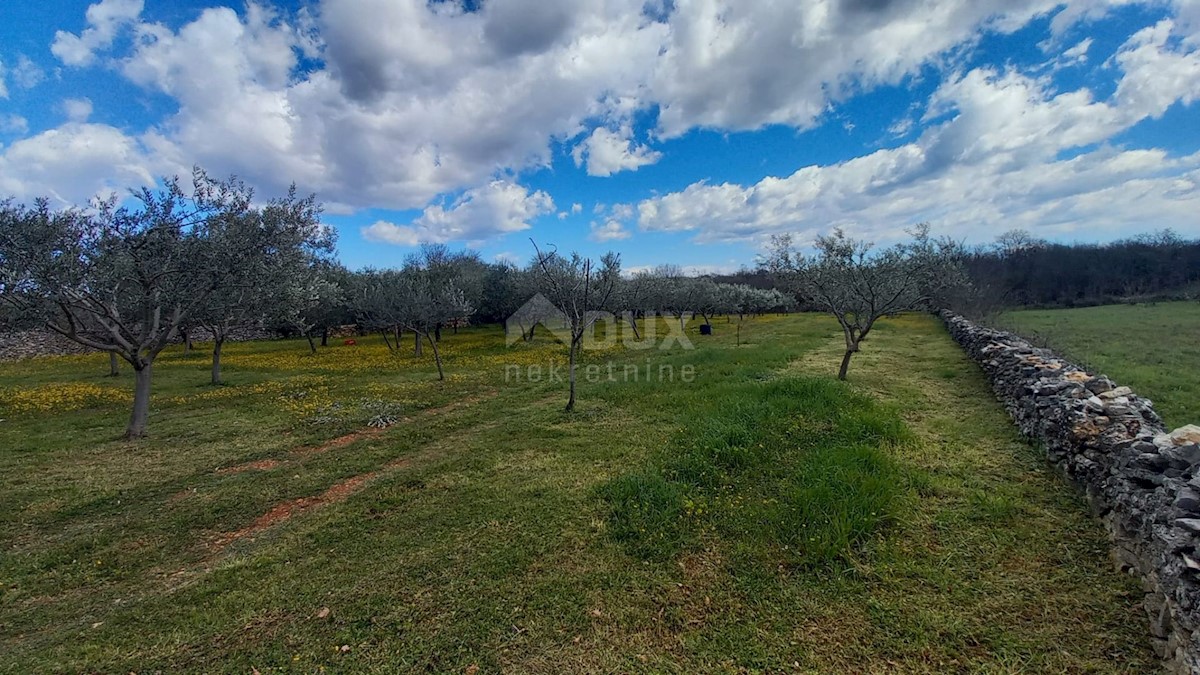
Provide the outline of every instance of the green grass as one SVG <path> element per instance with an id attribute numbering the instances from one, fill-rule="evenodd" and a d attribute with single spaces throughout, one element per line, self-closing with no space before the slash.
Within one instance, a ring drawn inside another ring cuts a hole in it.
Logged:
<path id="1" fill-rule="evenodd" d="M 879 528 L 898 517 L 907 479 L 888 451 L 906 436 L 899 418 L 877 409 L 870 400 L 829 379 L 790 377 L 771 381 L 731 381 L 691 408 L 697 424 L 679 432 L 648 466 L 618 477 L 602 487 L 601 493 L 611 506 L 610 532 L 636 555 L 653 560 L 670 559 L 686 549 L 735 541 L 739 558 L 816 567 L 837 561 Z"/>
<path id="2" fill-rule="evenodd" d="M 150 437 L 132 444 L 118 440 L 127 410 L 111 393 L 79 395 L 80 385 L 129 387 L 128 373 L 112 383 L 103 357 L 48 359 L 0 366 L 0 664 L 2 672 L 402 672 L 406 671 L 629 672 L 824 671 L 1144 672 L 1153 668 L 1136 583 L 1111 571 L 1103 535 L 1077 494 L 1047 471 L 1036 452 L 1020 441 L 978 372 L 930 317 L 908 317 L 883 323 L 852 366 L 849 385 L 832 381 L 840 338 L 824 316 L 748 320 L 739 346 L 720 320 L 712 339 L 690 334 L 698 349 L 591 353 L 587 363 L 673 368 L 677 379 L 582 382 L 577 413 L 564 414 L 565 384 L 506 380 L 504 365 L 564 361 L 561 347 L 545 342 L 506 348 L 498 328 L 484 327 L 444 337 L 449 382 L 435 382 L 432 360 L 391 355 L 373 338 L 308 357 L 301 343 L 285 341 L 227 346 L 227 387 L 208 387 L 205 354 L 171 352 L 158 368 Z M 382 406 L 401 420 L 387 431 L 353 436 Z M 265 513 L 277 515 L 291 507 L 292 517 L 259 528 Z M 694 382 L 678 378 L 684 365 L 695 367 Z M 332 486 L 341 498 L 313 505 Z M 313 451 L 338 436 L 338 447 Z"/>
<path id="3" fill-rule="evenodd" d="M 1200 422 L 1200 339 L 1200 302 L 1165 302 L 1151 304 L 1102 306 L 1076 309 L 1013 311 L 1001 316 L 1001 326 L 1050 346 L 1063 355 L 1101 373 L 1151 399 L 1156 409 L 1171 428 Z"/>

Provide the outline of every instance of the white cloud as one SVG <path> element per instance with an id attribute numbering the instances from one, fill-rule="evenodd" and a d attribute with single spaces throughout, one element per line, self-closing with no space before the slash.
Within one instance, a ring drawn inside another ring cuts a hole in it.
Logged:
<path id="1" fill-rule="evenodd" d="M 1126 74 L 1120 82 L 1115 97 L 1119 105 L 1134 115 L 1158 117 L 1176 100 L 1188 105 L 1200 96 L 1200 48 L 1200 44 L 1192 43 L 1193 50 L 1174 49 L 1169 46 L 1175 23 L 1164 19 L 1154 26 L 1139 30 L 1118 52 L 1114 59 Z"/>
<path id="2" fill-rule="evenodd" d="M 18 57 L 16 67 L 8 67 L 0 60 L 0 99 L 5 99 L 9 97 L 9 92 L 7 81 L 11 79 L 13 84 L 23 89 L 30 89 L 40 83 L 45 77 L 44 71 L 25 55 L 21 53 Z"/>
<path id="3" fill-rule="evenodd" d="M 935 2 L 860 0 L 790 3 L 765 0 L 678 0 L 674 2 L 489 0 L 476 12 L 464 12 L 457 3 L 420 0 L 322 0 L 318 11 L 286 15 L 251 1 L 240 14 L 224 6 L 205 9 L 183 26 L 170 27 L 141 20 L 143 0 L 103 0 L 89 7 L 81 33 L 57 32 L 51 51 L 64 65 L 82 67 L 102 61 L 131 81 L 175 100 L 178 111 L 132 140 L 140 165 L 177 170 L 197 162 L 216 174 L 237 173 L 265 192 L 281 191 L 292 181 L 343 211 L 366 207 L 421 208 L 446 195 L 552 162 L 552 144 L 578 138 L 576 161 L 594 176 L 632 170 L 658 160 L 661 153 L 635 142 L 631 122 L 640 111 L 659 110 L 653 140 L 674 138 L 697 126 L 740 131 L 778 123 L 804 129 L 817 123 L 832 104 L 884 83 L 899 83 L 930 65 L 940 66 L 986 31 L 1014 32 L 1035 17 L 1052 16 L 1056 36 L 1077 22 L 1097 18 L 1123 0 L 1072 0 L 1061 13 L 1059 0 L 942 0 Z M 1124 128 L 1139 109 L 1161 109 L 1160 97 L 1177 96 L 1196 80 L 1189 61 L 1166 47 L 1160 26 L 1116 57 L 1130 83 L 1118 94 L 1120 114 L 1070 98 L 1060 101 L 1088 131 L 1080 132 L 1047 116 L 1057 133 L 1107 139 L 1105 129 Z M 915 151 L 935 153 L 928 159 L 909 157 L 914 151 L 892 152 L 891 161 L 939 166 L 954 159 L 935 155 L 950 149 L 1032 154 L 1032 138 L 992 138 L 975 146 L 929 137 Z M 408 225 L 380 224 L 374 236 L 423 241 L 455 236 L 456 222 L 434 205 Z M 46 166 L 9 163 L 5 180 L 20 187 L 54 183 Z M 93 164 L 90 184 L 118 181 L 122 164 Z M 1195 0 L 1175 0 L 1179 32 L 1200 14 Z M 314 71 L 300 69 L 301 54 L 323 65 Z M 943 133 L 964 133 L 971 116 L 960 110 L 965 120 Z M 1034 84 L 1009 95 L 1038 95 Z M 1018 125 L 1017 130 L 1044 139 L 1048 135 Z"/>
<path id="4" fill-rule="evenodd" d="M 671 38 L 651 82 L 652 93 L 661 106 L 659 122 L 663 137 L 677 137 L 695 126 L 743 131 L 777 123 L 804 129 L 815 125 L 832 102 L 841 101 L 861 90 L 898 82 L 941 58 L 954 47 L 976 40 L 980 29 L 1011 32 L 1058 7 L 1058 0 L 948 0 L 940 2 L 899 2 L 852 0 L 819 3 L 735 2 L 698 0 L 676 3 Z"/>
<path id="5" fill-rule="evenodd" d="M 1089 90 L 1055 93 L 1047 82 L 1016 73 L 977 69 L 944 83 L 932 97 L 927 120 L 950 114 L 952 119 L 928 128 L 917 141 L 830 166 L 808 166 L 784 178 L 768 177 L 751 186 L 697 183 L 681 191 L 642 201 L 639 205 L 639 227 L 650 230 L 695 232 L 696 241 L 761 240 L 771 233 L 797 231 L 803 239 L 837 225 L 879 241 L 894 238 L 908 225 L 926 220 L 957 235 L 985 239 L 998 228 L 1022 227 L 1047 235 L 1075 232 L 1099 236 L 1155 226 L 1194 230 L 1194 214 L 1200 207 L 1200 154 L 1174 158 L 1159 150 L 1127 150 L 1103 145 L 1107 140 L 1144 119 L 1159 116 L 1176 101 L 1192 101 L 1200 90 L 1200 77 L 1191 75 L 1200 64 L 1200 51 L 1173 44 L 1165 36 L 1170 27 L 1161 25 L 1136 34 L 1119 51 L 1115 60 L 1125 71 L 1110 102 L 1095 101 Z M 1064 159 L 1062 153 L 1096 145 L 1100 147 Z"/>
<path id="6" fill-rule="evenodd" d="M 9 72 L 14 83 L 18 86 L 24 89 L 30 89 L 37 85 L 44 79 L 45 75 L 44 71 L 25 55 L 21 54 L 18 58 L 17 66 Z"/>
<path id="7" fill-rule="evenodd" d="M 589 239 L 596 242 L 602 242 L 627 239 L 632 235 L 624 228 L 623 224 L 615 220 L 608 220 L 603 223 L 591 223 L 590 229 Z"/>
<path id="8" fill-rule="evenodd" d="M 1082 63 L 1086 61 L 1088 52 L 1093 43 L 1093 39 L 1089 37 L 1082 40 L 1074 46 L 1064 51 L 1062 55 L 1063 59 L 1066 63 Z"/>
<path id="9" fill-rule="evenodd" d="M 154 185 L 156 176 L 175 172 L 156 162 L 154 146 L 160 141 L 152 135 L 134 139 L 118 129 L 105 125 L 71 123 L 13 143 L 0 152 L 0 194 L 10 194 L 18 197 L 49 196 L 62 205 L 76 205 L 85 203 L 94 196 L 122 192 L 127 188 Z"/>
<path id="10" fill-rule="evenodd" d="M 888 127 L 888 133 L 895 137 L 901 137 L 906 135 L 913 129 L 915 122 L 913 118 L 908 116 L 899 119 Z"/>
<path id="11" fill-rule="evenodd" d="M 607 207 L 601 204 L 597 205 L 596 215 L 604 215 L 600 219 L 592 221 L 589 225 L 589 240 L 597 242 L 603 242 L 626 239 L 631 236 L 631 232 L 626 228 L 625 224 L 633 219 L 635 212 L 633 204 L 620 203 Z"/>
<path id="12" fill-rule="evenodd" d="M 90 99 L 84 97 L 76 99 L 65 99 L 62 103 L 62 108 L 64 113 L 70 121 L 79 123 L 86 122 L 93 112 L 93 105 Z"/>
<path id="13" fill-rule="evenodd" d="M 572 152 L 576 166 L 581 166 L 586 159 L 586 171 L 590 176 L 606 177 L 624 170 L 635 170 L 642 166 L 653 164 L 661 158 L 661 153 L 650 149 L 644 145 L 636 145 L 631 138 L 632 130 L 627 126 L 617 132 L 601 127 L 596 128 L 589 137 L 580 142 Z"/>
<path id="14" fill-rule="evenodd" d="M 78 35 L 65 31 L 57 30 L 50 51 L 63 63 L 70 66 L 86 66 L 94 61 L 96 52 L 110 47 L 120 29 L 135 22 L 140 15 L 143 8 L 143 0 L 102 0 L 100 2 L 89 6 L 86 13 L 88 27 Z"/>
<path id="15" fill-rule="evenodd" d="M 477 242 L 530 228 L 532 220 L 554 211 L 553 199 L 543 191 L 530 193 L 525 187 L 503 180 L 495 180 L 481 187 L 466 191 L 447 208 L 437 205 L 428 206 L 410 225 L 400 225 L 380 220 L 360 231 L 367 240 L 410 246 L 422 243 L 442 243 L 452 241 Z"/>
<path id="16" fill-rule="evenodd" d="M 209 8 L 178 30 L 140 21 L 142 0 L 104 0 L 88 8 L 88 26 L 81 34 L 58 33 L 52 50 L 66 65 L 85 66 L 116 45 L 116 38 L 126 27 L 134 37 L 132 51 L 114 57 L 127 78 L 175 98 L 180 111 L 159 126 L 177 158 L 199 163 L 218 173 L 237 173 L 264 189 L 280 189 L 292 181 L 332 202 L 361 207 L 412 208 L 487 180 L 499 169 L 517 170 L 549 164 L 551 142 L 585 134 L 588 170 L 600 175 L 651 163 L 659 153 L 633 143 L 623 130 L 634 112 L 661 104 L 661 129 L 668 137 L 698 125 L 743 130 L 775 122 L 808 126 L 832 98 L 882 82 L 894 82 L 974 36 L 980 26 L 1009 31 L 1056 6 L 1055 0 L 945 0 L 932 9 L 911 4 L 847 0 L 820 4 L 686 0 L 649 9 L 642 0 L 568 1 L 528 11 L 530 0 L 491 0 L 478 12 L 462 12 L 455 3 L 428 3 L 423 0 L 323 0 L 318 14 L 301 13 L 291 20 L 251 2 L 241 16 L 227 8 Z M 319 54 L 326 67 L 312 72 L 298 72 L 296 53 Z"/>
<path id="17" fill-rule="evenodd" d="M 24 134 L 28 132 L 29 128 L 27 119 L 19 115 L 12 114 L 4 116 L 0 116 L 0 133 Z"/>
<path id="18" fill-rule="evenodd" d="M 581 213 L 583 208 L 581 203 L 572 203 L 570 213 L 573 214 L 577 214 Z"/>

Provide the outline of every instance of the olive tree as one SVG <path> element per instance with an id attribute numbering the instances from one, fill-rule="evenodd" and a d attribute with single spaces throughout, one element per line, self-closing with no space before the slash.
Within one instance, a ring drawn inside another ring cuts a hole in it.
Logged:
<path id="1" fill-rule="evenodd" d="M 642 340 L 637 323 L 639 316 L 645 316 L 647 311 L 653 309 L 651 306 L 657 280 L 651 272 L 643 270 L 637 272 L 627 279 L 622 278 L 618 281 L 609 306 L 618 320 L 624 319 L 634 334 L 635 339 Z"/>
<path id="2" fill-rule="evenodd" d="M 320 208 L 313 197 L 298 200 L 293 187 L 285 198 L 272 200 L 262 207 L 212 220 L 210 237 L 215 254 L 221 259 L 235 259 L 243 252 L 261 247 L 260 255 L 243 256 L 224 284 L 210 293 L 206 302 L 198 309 L 193 322 L 209 331 L 213 341 L 211 384 L 221 385 L 221 355 L 224 344 L 236 329 L 262 325 L 265 319 L 272 317 L 283 320 L 304 334 L 313 350 L 310 326 L 306 323 L 322 300 L 328 304 L 337 300 L 337 288 L 326 279 L 325 258 L 334 250 L 335 232 L 319 223 Z"/>
<path id="3" fill-rule="evenodd" d="M 399 295 L 398 270 L 384 270 L 366 269 L 351 276 L 346 295 L 347 301 L 356 320 L 361 329 L 371 332 L 377 331 L 381 333 L 389 352 L 394 352 L 399 346 L 399 328 L 403 319 L 403 308 L 404 300 Z M 397 340 L 394 346 L 388 336 L 393 331 L 397 331 Z"/>
<path id="4" fill-rule="evenodd" d="M 276 228 L 253 226 L 244 248 L 232 249 L 219 244 L 229 223 L 255 222 L 251 191 L 236 180 L 218 181 L 195 169 L 191 191 L 185 192 L 177 179 L 166 180 L 161 188 L 146 188 L 134 193 L 131 206 L 120 205 L 115 198 L 94 204 L 92 210 L 52 210 L 44 199 L 29 207 L 0 202 L 0 298 L 41 320 L 49 329 L 90 348 L 117 354 L 131 365 L 136 375 L 133 408 L 125 436 L 132 439 L 146 434 L 154 360 L 187 321 L 191 320 L 213 293 L 228 286 L 242 268 L 287 242 Z M 291 209 L 298 205 L 293 193 L 285 201 Z"/>
<path id="5" fill-rule="evenodd" d="M 423 338 L 433 350 L 439 380 L 445 380 L 443 364 L 438 344 L 439 340 L 437 334 L 444 325 L 466 320 L 474 309 L 455 280 L 440 275 L 438 270 L 423 266 L 413 260 L 401 272 L 396 279 L 397 286 L 395 296 L 400 300 L 399 313 L 400 324 L 415 334 L 415 344 L 419 346 Z"/>
<path id="6" fill-rule="evenodd" d="M 565 409 L 568 413 L 574 410 L 576 399 L 576 364 L 578 353 L 584 337 L 599 317 L 608 314 L 605 310 L 620 279 L 620 260 L 618 255 L 610 252 L 602 256 L 599 267 L 592 260 L 573 252 L 568 259 L 554 251 L 542 252 L 534 241 L 536 267 L 540 274 L 542 294 L 564 313 L 570 332 L 570 341 L 568 347 L 568 365 L 569 397 Z"/>
<path id="7" fill-rule="evenodd" d="M 931 239 L 927 225 L 921 225 L 909 232 L 912 239 L 878 251 L 871 243 L 850 238 L 839 228 L 830 235 L 818 237 L 814 246 L 816 255 L 807 256 L 795 250 L 790 235 L 773 236 L 770 253 L 764 261 L 780 285 L 817 303 L 836 318 L 843 332 L 845 348 L 837 378 L 845 380 L 852 357 L 880 318 L 907 311 L 928 307 L 931 300 L 949 286 L 965 283 L 965 278 L 958 264 L 957 244 L 945 239 Z"/>
<path id="8" fill-rule="evenodd" d="M 316 354 L 317 350 L 314 338 L 314 329 L 327 324 L 329 311 L 343 302 L 343 291 L 339 284 L 338 268 L 321 259 L 313 259 L 305 263 L 290 265 L 279 270 L 279 275 L 266 288 L 274 297 L 272 319 L 277 323 L 285 326 L 306 339 L 311 354 Z"/>

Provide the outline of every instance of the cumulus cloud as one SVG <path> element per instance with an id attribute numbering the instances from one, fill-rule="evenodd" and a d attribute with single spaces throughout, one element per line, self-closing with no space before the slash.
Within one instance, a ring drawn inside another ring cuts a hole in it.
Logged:
<path id="1" fill-rule="evenodd" d="M 79 123 L 86 122 L 93 112 L 93 105 L 90 99 L 84 97 L 76 99 L 65 99 L 62 103 L 62 109 L 64 113 L 70 121 Z"/>
<path id="2" fill-rule="evenodd" d="M 409 246 L 425 243 L 442 243 L 450 241 L 478 242 L 531 228 L 532 220 L 554 211 L 553 199 L 543 191 L 530 192 L 522 186 L 505 180 L 495 180 L 479 188 L 466 191 L 447 208 L 440 205 L 429 206 L 410 225 L 401 225 L 381 220 L 361 229 L 362 237 L 374 241 Z"/>
<path id="3" fill-rule="evenodd" d="M 1105 145 L 1107 140 L 1144 119 L 1159 116 L 1176 101 L 1190 101 L 1200 94 L 1200 79 L 1192 74 L 1200 64 L 1200 51 L 1171 43 L 1169 21 L 1133 35 L 1114 59 L 1125 70 L 1111 101 L 1096 101 L 1088 89 L 1057 93 L 1046 82 L 1012 71 L 977 69 L 945 82 L 932 97 L 927 119 L 950 115 L 950 120 L 929 127 L 916 141 L 829 166 L 808 166 L 784 178 L 768 177 L 752 185 L 695 183 L 682 191 L 645 200 L 639 204 L 639 226 L 645 230 L 694 232 L 696 241 L 761 240 L 771 233 L 796 231 L 805 239 L 836 225 L 880 241 L 897 237 L 907 225 L 927 219 L 944 230 L 985 240 L 997 228 L 1023 227 L 1045 235 L 1075 233 L 1099 236 L 1147 226 L 1194 227 L 1194 211 L 1200 207 L 1200 154 L 1174 158 L 1161 150 L 1128 150 Z M 1099 144 L 1096 149 L 1070 154 Z"/>
<path id="4" fill-rule="evenodd" d="M 65 31 L 57 30 L 50 51 L 63 63 L 70 66 L 86 66 L 94 61 L 96 52 L 110 47 L 115 39 L 120 29 L 135 22 L 141 14 L 143 7 L 143 0 L 104 0 L 88 7 L 86 14 L 88 27 L 78 35 Z"/>
<path id="5" fill-rule="evenodd" d="M 655 162 L 659 153 L 634 143 L 622 129 L 635 111 L 660 105 L 660 131 L 668 137 L 699 125 L 741 130 L 774 123 L 808 126 L 832 100 L 877 83 L 897 81 L 983 29 L 1012 30 L 1056 6 L 1054 0 L 945 0 L 932 9 L 906 2 L 881 3 L 852 0 L 820 4 L 694 0 L 652 6 L 640 1 L 533 3 L 529 0 L 492 0 L 473 13 L 454 3 L 428 3 L 423 0 L 323 0 L 318 14 L 283 17 L 251 1 L 240 16 L 228 8 L 209 8 L 177 30 L 141 21 L 142 0 L 104 0 L 87 9 L 88 27 L 79 35 L 59 31 L 52 50 L 67 65 L 84 66 L 115 45 L 117 35 L 127 27 L 135 37 L 130 53 L 114 55 L 123 73 L 133 81 L 173 97 L 180 111 L 159 126 L 179 154 L 219 172 L 234 172 L 268 189 L 294 181 L 332 201 L 359 207 L 414 208 L 442 195 L 480 184 L 500 169 L 517 170 L 549 164 L 551 142 L 586 134 L 579 155 L 593 174 L 605 175 Z M 301 72 L 295 55 L 318 52 L 325 67 Z"/>
<path id="6" fill-rule="evenodd" d="M 671 18 L 672 36 L 650 86 L 661 106 L 659 125 L 664 138 L 679 136 L 695 126 L 745 131 L 776 123 L 805 129 L 816 124 L 831 102 L 842 101 L 857 92 L 883 84 L 895 84 L 958 45 L 974 41 L 981 29 L 1009 33 L 1058 7 L 1058 0 L 950 0 L 935 3 L 899 1 L 851 0 L 823 3 L 721 2 L 713 0 L 677 3 Z"/>
<path id="7" fill-rule="evenodd" d="M 627 126 L 617 133 L 603 127 L 597 127 L 588 138 L 578 144 L 573 151 L 573 156 L 576 166 L 581 166 L 586 160 L 586 171 L 590 176 L 606 177 L 624 170 L 635 170 L 639 167 L 655 163 L 661 158 L 661 153 L 650 149 L 646 146 L 634 144 L 631 138 L 632 130 Z"/>
<path id="8" fill-rule="evenodd" d="M 1086 61 L 1088 52 L 1093 43 L 1093 39 L 1089 37 L 1082 40 L 1072 47 L 1064 51 L 1062 56 L 1065 63 L 1082 63 Z"/>
<path id="9" fill-rule="evenodd" d="M 27 119 L 21 116 L 12 114 L 0 117 L 0 132 L 18 134 L 24 134 L 28 132 L 29 128 Z"/>
<path id="10" fill-rule="evenodd" d="M 23 89 L 30 89 L 40 83 L 45 77 L 45 72 L 24 54 L 18 56 L 16 67 L 7 67 L 4 62 L 0 60 L 0 99 L 5 99 L 9 97 L 8 80 L 11 80 L 14 85 Z"/>
<path id="11" fill-rule="evenodd" d="M 44 71 L 38 66 L 27 56 L 23 54 L 18 56 L 17 66 L 10 71 L 11 78 L 16 85 L 24 89 L 28 89 L 32 88 L 38 84 L 44 79 L 45 75 Z"/>
<path id="12" fill-rule="evenodd" d="M 153 186 L 157 176 L 170 170 L 156 160 L 155 146 L 160 140 L 152 135 L 134 139 L 112 126 L 93 124 L 71 123 L 13 143 L 0 151 L 0 194 L 9 194 L 21 197 L 47 196 L 64 206 L 85 203 L 94 196 L 122 192 L 128 187 Z"/>
<path id="13" fill-rule="evenodd" d="M 603 217 L 592 221 L 589 225 L 589 240 L 596 242 L 604 242 L 627 239 L 633 235 L 625 225 L 634 218 L 635 210 L 632 204 L 619 203 L 608 207 L 597 203 L 596 215 Z"/>
<path id="14" fill-rule="evenodd" d="M 400 241 L 442 240 L 458 227 L 467 237 L 479 234 L 451 217 L 466 205 L 439 206 L 445 195 L 485 191 L 493 177 L 548 166 L 556 143 L 579 139 L 574 160 L 591 175 L 604 176 L 654 163 L 661 153 L 635 141 L 631 121 L 645 111 L 658 111 L 654 139 L 671 139 L 697 127 L 744 131 L 778 123 L 804 129 L 818 123 L 830 106 L 879 85 L 899 83 L 979 39 L 981 31 L 1013 32 L 1037 17 L 1051 17 L 1056 37 L 1078 22 L 1096 19 L 1124 0 L 1047 0 L 831 0 L 819 3 L 784 3 L 765 0 L 676 0 L 672 2 L 490 0 L 467 12 L 460 3 L 419 0 L 321 0 L 318 12 L 285 14 L 252 1 L 240 13 L 226 7 L 206 8 L 180 27 L 143 21 L 143 0 L 102 0 L 88 7 L 82 32 L 58 31 L 50 50 L 65 66 L 85 67 L 101 61 L 138 85 L 173 99 L 178 111 L 129 140 L 137 165 L 156 169 L 200 164 L 217 174 L 236 173 L 266 192 L 284 189 L 292 181 L 344 211 L 367 207 L 427 209 L 412 224 L 379 223 L 372 236 Z M 1162 107 L 1162 97 L 1185 101 L 1192 65 L 1169 40 L 1200 15 L 1196 0 L 1174 0 L 1177 25 L 1153 27 L 1116 58 L 1130 80 L 1112 106 L 1131 118 Z M 896 180 L 916 180 L 904 170 L 932 172 L 971 148 L 949 137 L 970 125 L 964 121 L 907 149 L 869 160 L 896 162 Z M 9 163 L 4 179 L 14 186 L 33 186 L 50 179 L 45 167 Z M 1089 126 L 1128 127 L 1103 109 L 1064 99 Z M 96 165 L 90 184 L 116 181 L 124 164 Z M 79 183 L 73 168 L 57 164 L 67 183 Z M 59 129 L 61 138 L 77 133 L 70 124 Z M 992 139 L 1000 148 L 1022 140 Z M 944 100 L 964 103 L 947 90 Z M 1069 137 L 1083 135 L 1058 124 Z"/>
<path id="15" fill-rule="evenodd" d="M 596 242 L 603 242 L 626 239 L 630 237 L 631 233 L 625 229 L 624 225 L 618 221 L 614 220 L 609 220 L 602 223 L 591 223 L 590 229 L 589 239 Z"/>

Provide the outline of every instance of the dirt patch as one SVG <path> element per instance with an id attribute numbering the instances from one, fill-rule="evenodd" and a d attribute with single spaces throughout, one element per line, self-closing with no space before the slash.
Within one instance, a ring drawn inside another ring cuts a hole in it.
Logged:
<path id="1" fill-rule="evenodd" d="M 251 524 L 238 530 L 221 534 L 213 542 L 211 546 L 217 553 L 232 543 L 241 539 L 254 536 L 307 510 L 327 504 L 340 502 L 362 489 L 365 484 L 377 476 L 379 472 L 370 472 L 354 476 L 337 483 L 318 495 L 299 498 L 279 503 L 260 516 Z"/>
<path id="2" fill-rule="evenodd" d="M 387 428 L 365 428 L 333 439 L 321 445 L 313 447 L 294 450 L 289 454 L 295 457 L 306 457 L 320 454 L 347 446 L 363 438 L 379 435 L 384 432 Z"/>
<path id="3" fill-rule="evenodd" d="M 250 471 L 264 471 L 276 468 L 282 463 L 276 459 L 263 459 L 218 469 L 214 472 L 219 475 L 229 475 L 242 473 Z"/>
<path id="4" fill-rule="evenodd" d="M 449 403 L 438 407 L 423 409 L 410 416 L 407 416 L 401 419 L 402 422 L 410 422 L 414 420 L 446 413 L 451 412 L 474 405 L 482 401 L 496 397 L 500 392 L 496 390 L 488 390 L 480 394 Z"/>
<path id="5" fill-rule="evenodd" d="M 388 430 L 390 427 L 370 427 L 358 430 L 333 439 L 317 446 L 293 449 L 288 453 L 289 457 L 283 460 L 277 459 L 267 459 L 257 460 L 214 470 L 219 475 L 230 475 L 253 471 L 264 471 L 274 469 L 293 459 L 305 458 L 345 447 L 362 439 L 380 435 Z M 402 418 L 400 422 L 411 422 L 415 420 L 455 411 L 475 404 L 481 401 L 495 397 L 499 392 L 494 389 L 483 393 L 438 407 L 421 410 L 411 416 Z"/>
<path id="6" fill-rule="evenodd" d="M 255 536 L 272 527 L 288 520 L 293 516 L 326 504 L 341 502 L 360 490 L 369 482 L 384 473 L 406 466 L 411 463 L 413 456 L 405 456 L 391 460 L 377 470 L 353 476 L 333 485 L 318 495 L 298 498 L 276 504 L 249 525 L 238 530 L 219 534 L 208 544 L 213 555 L 217 554 L 236 541 Z M 292 458 L 307 457 L 344 447 L 364 438 L 379 435 L 387 431 L 388 427 L 362 429 L 331 440 L 319 446 L 294 450 L 290 454 Z M 414 417 L 421 418 L 440 414 L 471 406 L 480 401 L 496 396 L 498 392 L 493 390 L 439 407 L 420 411 Z M 284 461 L 273 459 L 263 459 L 217 470 L 222 475 L 255 470 L 269 470 L 282 465 Z"/>

